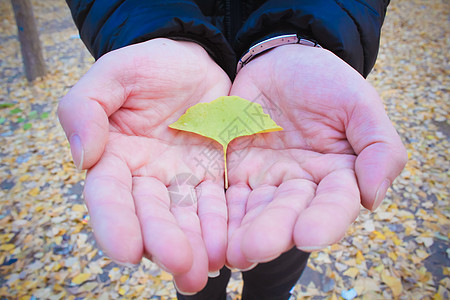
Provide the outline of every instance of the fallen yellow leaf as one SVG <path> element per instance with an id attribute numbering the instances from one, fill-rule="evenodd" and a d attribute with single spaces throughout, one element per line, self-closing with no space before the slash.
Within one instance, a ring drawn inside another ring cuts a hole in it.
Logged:
<path id="1" fill-rule="evenodd" d="M 356 254 L 356 262 L 357 264 L 361 264 L 364 260 L 365 262 L 365 259 L 361 251 L 359 249 Z"/>
<path id="2" fill-rule="evenodd" d="M 358 295 L 362 295 L 368 292 L 379 291 L 379 283 L 376 279 L 366 277 L 362 277 L 355 281 L 353 285 L 358 294 Z"/>
<path id="3" fill-rule="evenodd" d="M 84 226 L 83 224 L 76 224 L 74 227 L 73 232 L 72 230 L 72 234 L 74 234 L 79 233 Z"/>
<path id="4" fill-rule="evenodd" d="M 30 178 L 30 175 L 28 174 L 26 174 L 24 175 L 19 178 L 19 182 L 23 182 L 26 181 Z"/>
<path id="5" fill-rule="evenodd" d="M 120 287 L 118 292 L 122 297 L 126 292 L 125 288 L 121 287 Z"/>
<path id="6" fill-rule="evenodd" d="M 381 232 L 377 231 L 374 231 L 370 233 L 370 237 L 371 239 L 375 239 L 386 240 L 386 238 Z"/>
<path id="7" fill-rule="evenodd" d="M 43 206 L 36 206 L 35 209 L 36 212 L 40 212 L 45 209 Z"/>
<path id="8" fill-rule="evenodd" d="M 75 211 L 80 212 L 84 212 L 85 210 L 85 209 L 84 205 L 78 204 L 76 204 L 72 206 L 72 210 Z"/>
<path id="9" fill-rule="evenodd" d="M 384 270 L 381 274 L 381 278 L 384 283 L 392 290 L 393 295 L 395 298 L 399 297 L 402 291 L 402 284 L 400 279 L 396 277 L 390 275 L 388 271 L 386 270 Z"/>
<path id="10" fill-rule="evenodd" d="M 171 128 L 195 133 L 212 139 L 220 143 L 223 147 L 225 171 L 225 189 L 228 185 L 226 157 L 227 148 L 228 144 L 234 139 L 238 137 L 253 135 L 254 134 L 284 130 L 273 121 L 269 115 L 264 113 L 260 104 L 252 102 L 236 96 L 223 96 L 209 103 L 199 103 L 187 109 L 186 113 L 181 116 L 178 120 L 169 126 Z"/>
<path id="11" fill-rule="evenodd" d="M 72 279 L 72 283 L 78 285 L 79 285 L 83 283 L 88 280 L 91 276 L 91 273 L 81 273 L 77 275 Z"/>
<path id="12" fill-rule="evenodd" d="M 396 236 L 395 236 L 391 238 L 395 245 L 399 246 L 400 245 L 403 243 L 403 240 L 400 239 Z"/>
<path id="13" fill-rule="evenodd" d="M 137 295 L 141 295 L 144 290 L 146 287 L 145 285 L 139 285 L 135 287 L 135 292 Z"/>
<path id="14" fill-rule="evenodd" d="M 435 293 L 433 296 L 433 300 L 443 300 L 442 296 L 438 293 Z"/>
<path id="15" fill-rule="evenodd" d="M 122 275 L 119 280 L 122 284 L 123 283 L 127 281 L 129 277 L 129 275 Z"/>
<path id="16" fill-rule="evenodd" d="M 28 193 L 30 196 L 35 197 L 39 194 L 40 190 L 38 187 L 34 187 L 36 188 L 31 189 Z"/>
<path id="17" fill-rule="evenodd" d="M 343 273 L 343 275 L 348 276 L 352 278 L 354 278 L 359 274 L 359 270 L 357 268 L 353 267 L 352 267 L 348 269 Z"/>
<path id="18" fill-rule="evenodd" d="M 396 261 L 398 257 L 396 253 L 394 252 L 389 252 L 388 256 L 391 260 L 395 262 Z"/>
<path id="19" fill-rule="evenodd" d="M 57 263 L 53 266 L 52 271 L 56 272 L 60 270 L 62 266 L 60 263 Z"/>
<path id="20" fill-rule="evenodd" d="M 6 244 L 4 244 L 0 246 L 0 250 L 7 251 L 9 251 L 15 248 L 15 245 L 10 243 Z"/>
<path id="21" fill-rule="evenodd" d="M 382 264 L 377 265 L 379 266 L 374 267 L 374 271 L 375 270 L 379 273 L 383 272 L 384 270 L 384 265 Z"/>
<path id="22" fill-rule="evenodd" d="M 159 276 L 160 279 L 166 281 L 171 281 L 173 278 L 173 276 L 169 273 L 162 270 L 161 269 L 161 274 Z"/>
<path id="23" fill-rule="evenodd" d="M 10 241 L 14 236 L 14 234 L 10 233 L 6 233 L 8 234 L 0 234 L 0 242 L 3 243 Z"/>

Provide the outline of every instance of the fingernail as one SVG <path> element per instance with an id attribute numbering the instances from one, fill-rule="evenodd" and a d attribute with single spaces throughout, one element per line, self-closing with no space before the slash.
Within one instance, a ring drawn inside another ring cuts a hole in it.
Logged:
<path id="1" fill-rule="evenodd" d="M 296 247 L 300 250 L 306 252 L 311 252 L 320 250 L 326 248 L 328 245 L 324 246 L 306 246 Z"/>
<path id="2" fill-rule="evenodd" d="M 376 194 L 374 203 L 371 210 L 373 211 L 377 208 L 378 208 L 381 203 L 385 197 L 388 189 L 389 188 L 391 184 L 389 180 L 387 179 L 385 179 L 380 185 L 378 189 Z"/>
<path id="3" fill-rule="evenodd" d="M 69 141 L 72 155 L 74 163 L 79 173 L 82 169 L 84 158 L 84 150 L 82 146 L 81 140 L 78 134 L 75 133 L 70 136 Z"/>
<path id="4" fill-rule="evenodd" d="M 242 272 L 244 272 L 249 271 L 254 268 L 259 264 L 257 263 L 255 263 L 253 264 L 247 268 L 243 269 L 238 269 Z"/>
<path id="5" fill-rule="evenodd" d="M 208 272 L 208 277 L 213 278 L 218 277 L 220 274 L 220 270 L 216 270 L 218 271 Z"/>
<path id="6" fill-rule="evenodd" d="M 137 267 L 140 264 L 134 264 L 126 262 L 114 261 L 116 264 L 124 267 L 131 268 Z"/>
<path id="7" fill-rule="evenodd" d="M 181 291 L 177 286 L 174 280 L 173 282 L 174 286 L 178 293 L 179 293 L 186 296 L 191 296 L 196 294 L 198 293 L 190 293 Z"/>
<path id="8" fill-rule="evenodd" d="M 256 263 L 263 263 L 271 261 L 277 258 L 278 256 L 279 258 L 279 254 L 277 254 L 271 257 L 268 257 L 264 259 L 253 260 L 249 259 L 248 260 L 249 262 Z"/>
<path id="9" fill-rule="evenodd" d="M 235 268 L 233 267 L 226 262 L 225 265 L 227 268 L 231 270 Z"/>
<path id="10" fill-rule="evenodd" d="M 154 257 L 153 256 L 152 261 L 156 264 L 163 270 L 169 273 L 171 273 L 166 266 L 159 261 L 159 260 Z"/>

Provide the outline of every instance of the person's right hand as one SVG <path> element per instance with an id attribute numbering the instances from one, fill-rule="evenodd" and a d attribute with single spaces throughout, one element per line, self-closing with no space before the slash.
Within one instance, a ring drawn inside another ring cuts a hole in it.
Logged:
<path id="1" fill-rule="evenodd" d="M 206 284 L 209 272 L 217 271 L 224 265 L 227 242 L 227 211 L 223 183 L 223 175 L 211 176 L 211 172 L 197 165 L 195 159 L 199 153 L 212 145 L 210 141 L 194 134 L 174 130 L 167 127 L 181 116 L 187 108 L 199 102 L 206 102 L 228 94 L 231 83 L 224 71 L 211 59 L 203 48 L 195 43 L 174 41 L 167 39 L 155 39 L 110 52 L 99 59 L 90 70 L 69 92 L 60 102 L 58 110 L 59 119 L 69 140 L 74 161 L 79 169 L 88 169 L 84 194 L 96 240 L 109 257 L 120 263 L 137 264 L 143 256 L 150 258 L 164 269 L 173 274 L 179 291 L 191 293 L 201 290 Z M 190 178 L 182 178 L 184 173 Z"/>

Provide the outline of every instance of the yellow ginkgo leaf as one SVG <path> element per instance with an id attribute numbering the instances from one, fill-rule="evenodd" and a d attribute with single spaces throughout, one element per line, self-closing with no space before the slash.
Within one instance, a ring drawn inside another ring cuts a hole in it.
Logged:
<path id="1" fill-rule="evenodd" d="M 383 282 L 391 288 L 394 298 L 398 298 L 401 294 L 403 289 L 401 280 L 398 278 L 390 275 L 389 271 L 385 270 L 381 273 L 381 278 Z"/>
<path id="2" fill-rule="evenodd" d="M 72 279 L 72 283 L 78 285 L 79 285 L 83 283 L 88 280 L 91 276 L 91 274 L 89 273 L 81 273 L 77 275 Z"/>
<path id="3" fill-rule="evenodd" d="M 195 133 L 212 139 L 218 142 L 223 146 L 225 170 L 225 188 L 228 188 L 228 183 L 226 157 L 227 147 L 232 140 L 238 137 L 252 135 L 258 133 L 270 132 L 284 130 L 274 122 L 269 115 L 264 113 L 260 104 L 252 102 L 236 96 L 223 96 L 209 103 L 200 103 L 191 107 L 174 123 L 168 126 L 171 128 Z"/>

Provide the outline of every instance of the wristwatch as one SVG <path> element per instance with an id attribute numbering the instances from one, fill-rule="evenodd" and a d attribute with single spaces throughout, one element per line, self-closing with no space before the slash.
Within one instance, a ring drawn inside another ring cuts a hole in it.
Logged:
<path id="1" fill-rule="evenodd" d="M 248 63 L 255 57 L 261 53 L 273 48 L 283 45 L 290 44 L 299 44 L 307 46 L 322 48 L 317 42 L 302 38 L 298 37 L 297 34 L 286 34 L 288 35 L 283 35 L 270 38 L 260 42 L 251 47 L 241 58 L 238 63 L 236 70 L 236 75 L 240 70 L 240 69 Z"/>

